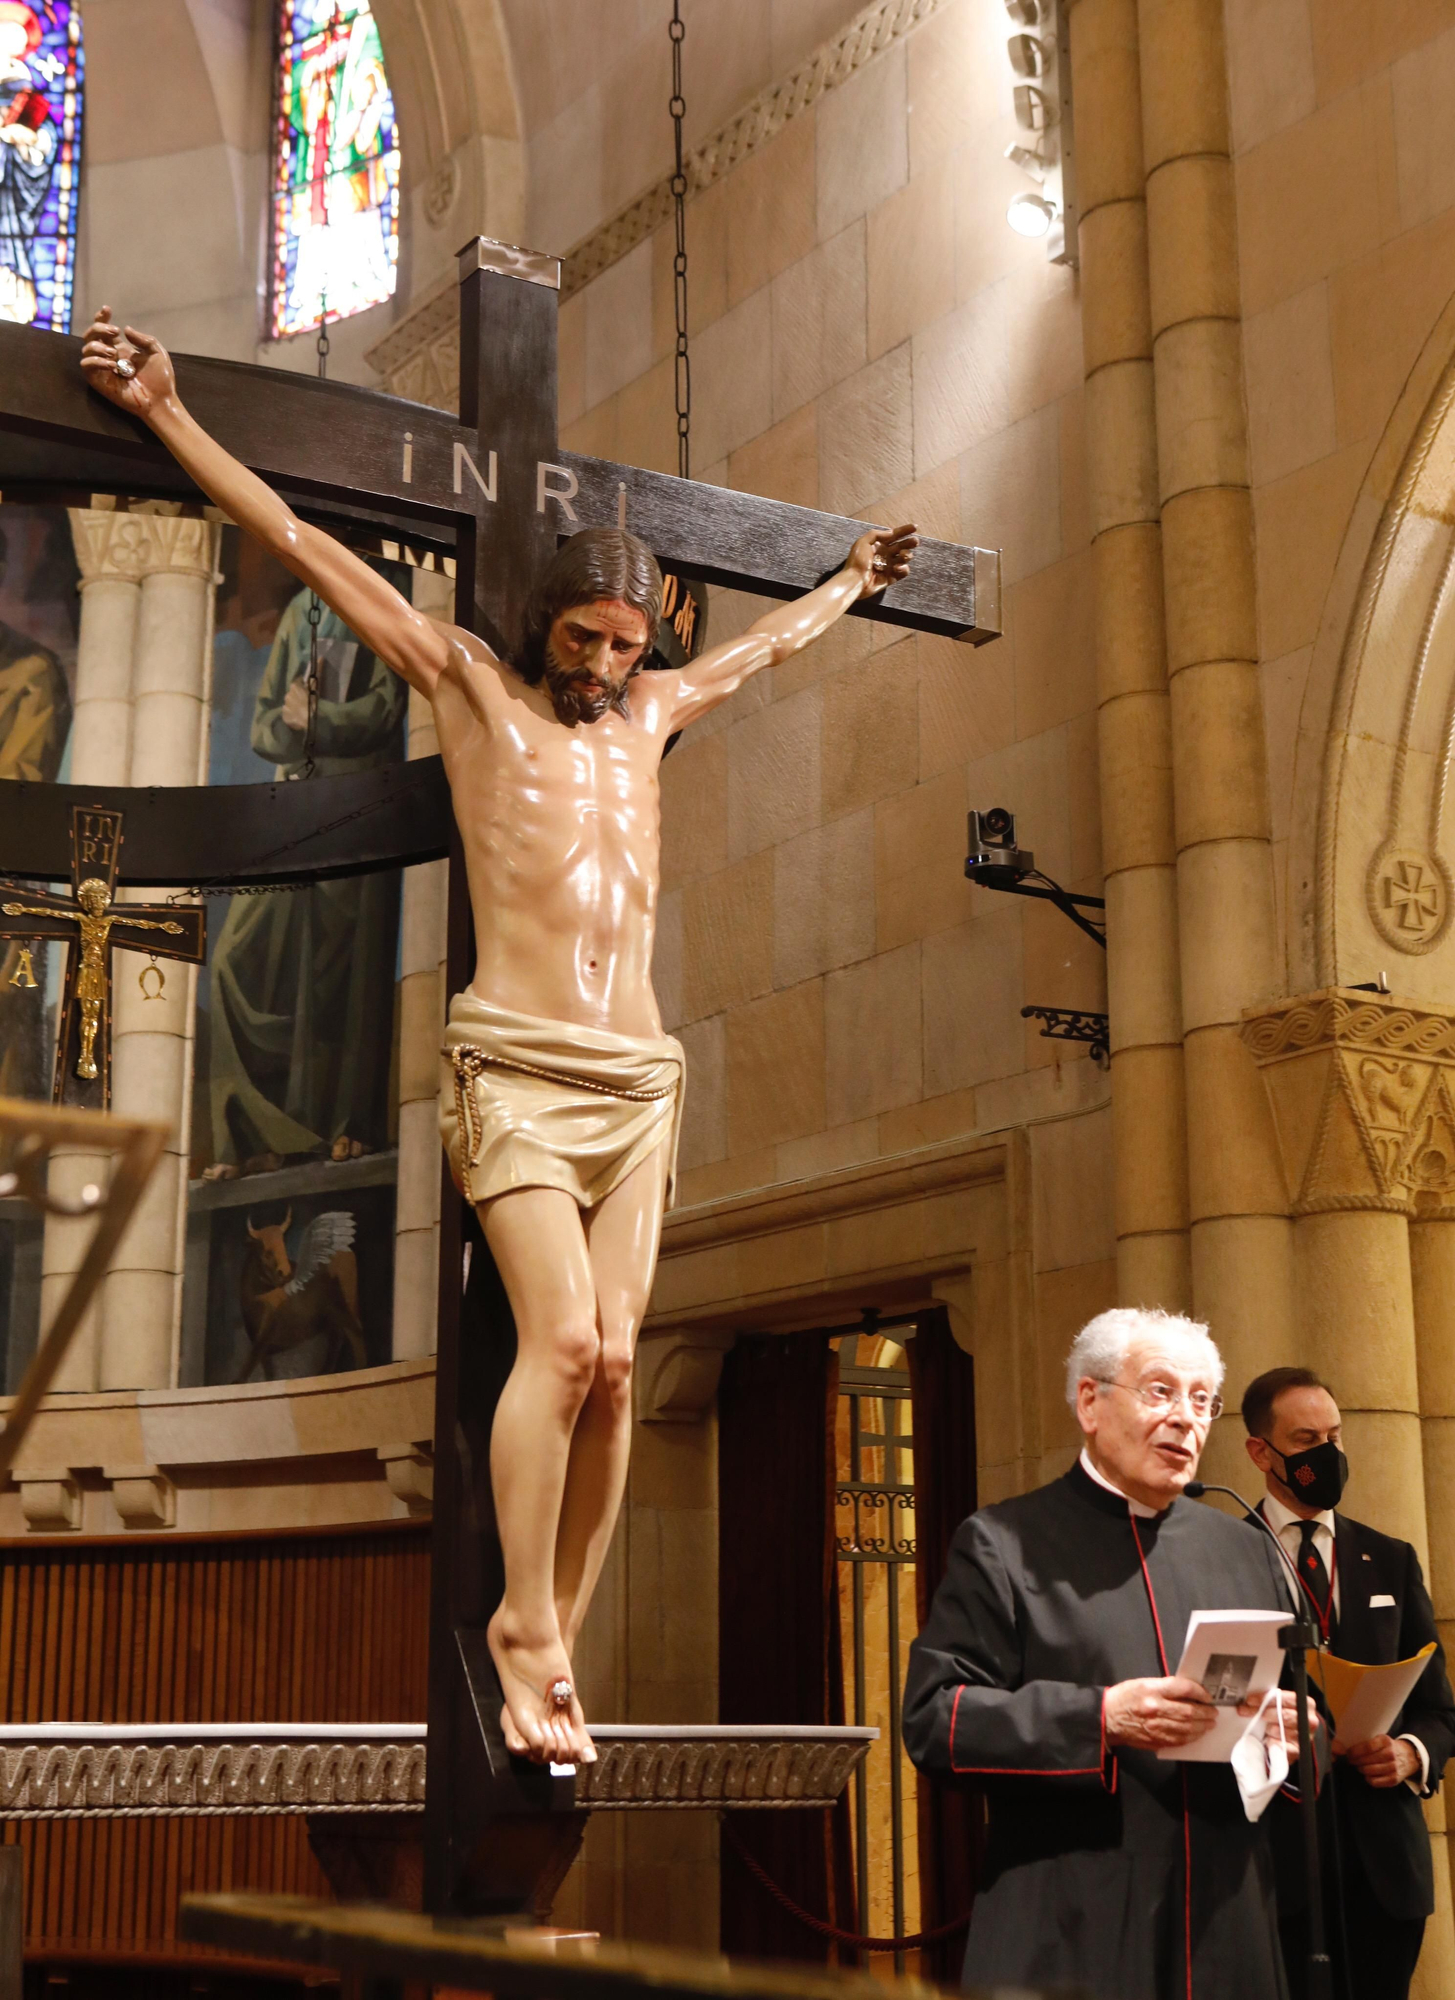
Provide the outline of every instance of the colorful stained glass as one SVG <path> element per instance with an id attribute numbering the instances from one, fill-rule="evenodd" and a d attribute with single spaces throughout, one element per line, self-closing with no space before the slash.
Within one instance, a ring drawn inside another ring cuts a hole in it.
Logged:
<path id="1" fill-rule="evenodd" d="M 398 250 L 399 152 L 395 114 L 376 23 L 368 0 L 279 0 L 270 331 L 276 339 L 388 300 L 395 290 Z"/>
<path id="2" fill-rule="evenodd" d="M 65 332 L 70 330 L 74 281 L 74 252 L 80 176 L 83 87 L 83 46 L 80 13 L 73 0 L 0 0 L 0 319 Z"/>

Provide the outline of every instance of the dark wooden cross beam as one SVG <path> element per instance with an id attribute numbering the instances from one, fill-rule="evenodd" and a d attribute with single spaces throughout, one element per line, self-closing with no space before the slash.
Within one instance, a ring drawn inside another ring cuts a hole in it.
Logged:
<path id="1" fill-rule="evenodd" d="M 478 239 L 461 253 L 461 375 L 459 419 L 357 388 L 229 362 L 174 356 L 180 392 L 199 422 L 239 459 L 325 520 L 413 525 L 452 541 L 457 559 L 456 619 L 499 645 L 513 641 L 532 581 L 563 536 L 589 525 L 625 525 L 649 543 L 665 570 L 765 596 L 796 597 L 839 567 L 865 523 L 562 451 L 557 438 L 557 260 Z M 549 1829 L 578 1822 L 570 1776 L 510 1768 L 500 1743 L 484 1629 L 502 1586 L 487 1467 L 491 1416 L 515 1346 L 508 1308 L 476 1223 L 447 1182 L 442 1200 L 425 1887 L 427 1908 L 485 1910 L 514 1898 L 507 1863 L 545 1876 L 564 1865 L 573 1836 L 557 1841 Z M 202 498 L 146 429 L 84 387 L 78 341 L 0 324 L 0 491 L 12 498 L 43 491 Z M 926 540 L 906 581 L 855 609 L 855 616 L 979 643 L 1000 633 L 998 554 Z M 448 990 L 459 991 L 471 977 L 470 911 L 458 842 L 451 847 Z M 468 1296 L 461 1300 L 466 1237 L 473 1243 Z"/>
<path id="2" fill-rule="evenodd" d="M 109 1110 L 111 1070 L 110 1000 L 112 951 L 121 948 L 200 965 L 206 954 L 206 910 L 195 905 L 115 904 L 113 899 L 124 835 L 123 813 L 98 807 L 75 807 L 70 832 L 72 895 L 68 900 L 0 877 L 0 938 L 32 940 L 59 938 L 70 944 L 58 1029 L 52 1101 L 90 1109 Z"/>

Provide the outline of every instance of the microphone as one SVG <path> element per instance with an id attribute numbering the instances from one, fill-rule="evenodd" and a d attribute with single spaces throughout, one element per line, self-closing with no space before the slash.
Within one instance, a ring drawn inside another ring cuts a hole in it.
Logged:
<path id="1" fill-rule="evenodd" d="M 1307 1649 L 1310 1637 L 1317 1648 L 1326 1644 L 1315 1623 L 1309 1618 L 1304 1588 L 1286 1548 L 1264 1517 L 1232 1488 L 1193 1479 L 1182 1489 L 1186 1497 L 1196 1500 L 1213 1491 L 1228 1496 L 1273 1541 L 1293 1584 L 1295 1609 L 1292 1622 L 1280 1629 L 1279 1640 L 1287 1655 L 1297 1702 L 1299 1805 L 1304 1841 L 1305 1885 L 1308 1912 L 1307 1991 L 1311 2000 L 1333 2000 L 1332 1963 L 1327 1950 L 1312 1735 L 1308 1715 Z M 1338 1816 L 1333 1819 L 1336 1854 L 1338 1847 Z M 1344 1906 L 1339 1901 L 1339 1917 L 1342 1932 Z"/>
<path id="2" fill-rule="evenodd" d="M 1295 1615 L 1306 1622 L 1304 1589 L 1293 1562 L 1280 1538 L 1261 1514 L 1233 1489 L 1222 1485 L 1192 1480 L 1182 1489 L 1185 1497 L 1196 1500 L 1211 1492 L 1221 1493 L 1233 1499 L 1243 1510 L 1248 1519 L 1259 1527 L 1270 1539 L 1288 1572 L 1294 1591 Z"/>

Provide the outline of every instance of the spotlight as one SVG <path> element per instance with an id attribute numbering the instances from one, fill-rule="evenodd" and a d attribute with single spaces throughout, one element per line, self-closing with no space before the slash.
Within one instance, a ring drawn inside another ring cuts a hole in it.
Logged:
<path id="1" fill-rule="evenodd" d="M 1073 139 L 1069 39 L 1066 15 L 1070 0 L 1002 0 L 1013 29 L 1005 41 L 1015 121 L 1024 137 L 1005 147 L 1005 157 L 1036 186 L 1010 202 L 1007 213 L 1009 226 L 1024 237 L 1041 240 L 1047 261 L 1075 265 L 1077 258 L 1077 208 L 1071 152 Z"/>
<path id="2" fill-rule="evenodd" d="M 1014 197 L 1007 208 L 1007 220 L 1015 232 L 1029 238 L 1042 238 L 1047 236 L 1058 212 L 1054 204 L 1039 195 L 1027 192 Z"/>
<path id="3" fill-rule="evenodd" d="M 1008 38 L 1007 47 L 1012 69 L 1018 75 L 1024 78 L 1039 79 L 1047 73 L 1047 56 L 1044 44 L 1035 37 L 1025 32 Z"/>
<path id="4" fill-rule="evenodd" d="M 1059 111 L 1040 88 L 1032 84 L 1022 84 L 1013 89 L 1013 103 L 1016 120 L 1023 130 L 1034 132 L 1046 131 L 1058 122 Z"/>

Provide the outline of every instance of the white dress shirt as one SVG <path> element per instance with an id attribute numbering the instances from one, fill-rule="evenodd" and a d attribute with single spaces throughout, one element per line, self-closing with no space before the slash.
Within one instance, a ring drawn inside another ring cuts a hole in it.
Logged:
<path id="1" fill-rule="evenodd" d="M 1270 1493 L 1264 1499 L 1262 1511 L 1296 1568 L 1302 1541 L 1303 1518 L 1294 1513 Z M 1331 1509 L 1314 1516 L 1316 1523 L 1313 1544 L 1324 1563 L 1332 1584 L 1333 1618 L 1337 1618 L 1340 1608 L 1340 1587 L 1335 1558 L 1335 1517 Z M 1284 1584 L 1296 1607 L 1302 1612 L 1308 1603 L 1297 1590 L 1287 1569 L 1282 1569 Z"/>
<path id="2" fill-rule="evenodd" d="M 1296 1567 L 1302 1540 L 1303 1517 L 1297 1515 L 1269 1492 L 1263 1501 L 1262 1512 Z M 1335 1517 L 1332 1510 L 1326 1510 L 1313 1517 L 1316 1523 L 1313 1543 L 1331 1579 L 1333 1618 L 1338 1619 L 1340 1608 L 1340 1586 L 1335 1554 Z M 1409 1743 L 1416 1752 L 1420 1768 L 1419 1777 L 1406 1780 L 1408 1787 L 1420 1797 L 1428 1790 L 1429 1754 L 1423 1743 L 1411 1734 L 1399 1739 Z M 1290 1598 L 1301 1613 L 1306 1604 L 1287 1569 L 1282 1569 L 1283 1580 Z"/>

